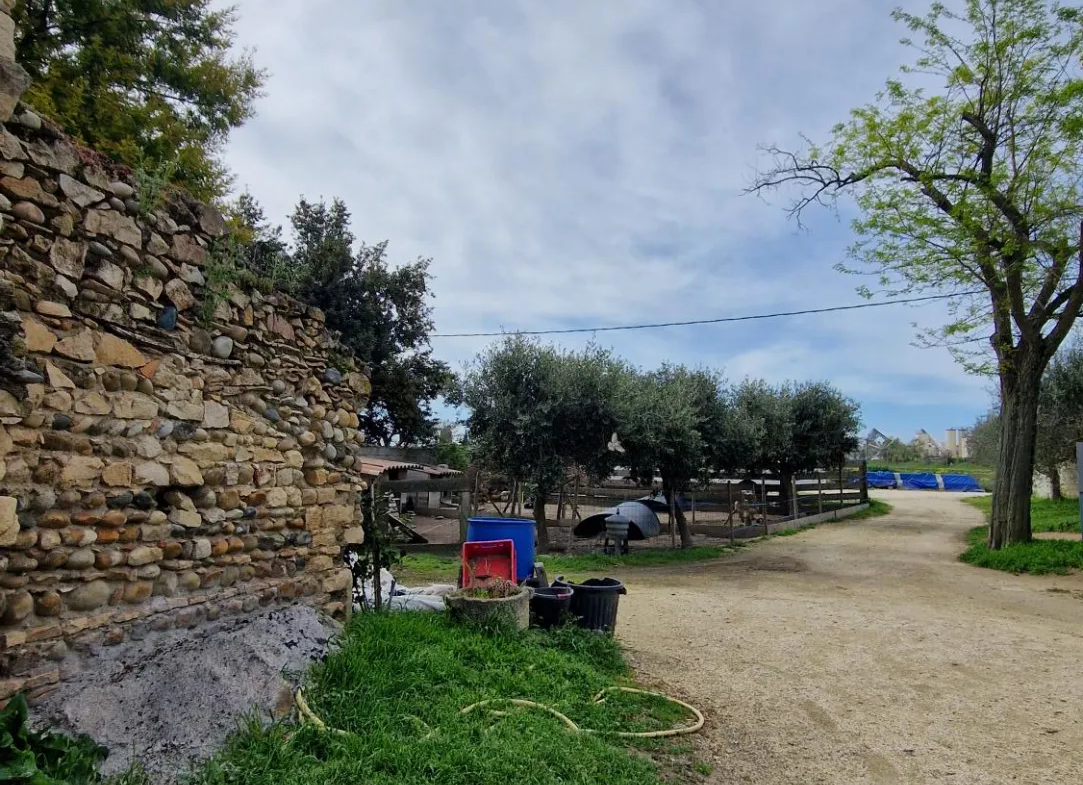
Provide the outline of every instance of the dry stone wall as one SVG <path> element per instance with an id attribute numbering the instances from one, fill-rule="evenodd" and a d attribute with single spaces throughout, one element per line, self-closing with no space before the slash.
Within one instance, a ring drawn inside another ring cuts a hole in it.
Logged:
<path id="1" fill-rule="evenodd" d="M 366 404 L 370 388 L 365 372 L 345 364 L 320 312 L 280 294 L 267 295 L 229 281 L 223 253 L 226 225 L 219 211 L 175 193 L 161 199 L 130 175 L 73 144 L 35 113 L 20 107 L 0 131 L 0 693 L 0 701 L 22 689 L 39 695 L 82 666 L 81 651 L 170 628 L 182 628 L 277 602 L 311 602 L 335 611 L 350 580 L 338 558 L 343 544 L 360 540 L 356 509 L 360 444 L 358 413 Z"/>

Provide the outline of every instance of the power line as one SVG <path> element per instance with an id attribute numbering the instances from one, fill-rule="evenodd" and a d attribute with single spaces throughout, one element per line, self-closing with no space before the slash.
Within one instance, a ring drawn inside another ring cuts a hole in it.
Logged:
<path id="1" fill-rule="evenodd" d="M 498 337 L 509 334 L 532 335 L 530 336 L 625 331 L 703 325 L 760 320 L 863 309 L 932 301 L 972 295 L 981 293 L 976 291 L 958 293 L 933 295 L 876 302 L 793 311 L 696 320 L 611 326 L 560 329 L 462 333 L 432 334 L 431 338 Z"/>

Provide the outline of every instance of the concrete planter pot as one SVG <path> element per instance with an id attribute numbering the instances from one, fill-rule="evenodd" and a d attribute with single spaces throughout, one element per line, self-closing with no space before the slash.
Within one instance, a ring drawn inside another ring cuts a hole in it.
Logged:
<path id="1" fill-rule="evenodd" d="M 515 629 L 524 630 L 529 626 L 529 606 L 533 591 L 528 587 L 519 587 L 516 593 L 508 597 L 492 598 L 473 596 L 466 590 L 459 590 L 444 596 L 445 604 L 452 618 L 485 627 L 494 626 L 509 626 Z"/>

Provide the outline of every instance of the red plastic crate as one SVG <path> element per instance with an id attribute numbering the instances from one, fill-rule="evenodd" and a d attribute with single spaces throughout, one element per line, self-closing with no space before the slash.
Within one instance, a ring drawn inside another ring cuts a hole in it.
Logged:
<path id="1" fill-rule="evenodd" d="M 495 581 L 500 580 L 515 583 L 515 567 L 516 563 L 515 546 L 513 540 L 497 540 L 499 541 L 469 542 L 463 544 L 461 553 L 462 565 L 462 587 L 467 588 L 484 587 Z"/>

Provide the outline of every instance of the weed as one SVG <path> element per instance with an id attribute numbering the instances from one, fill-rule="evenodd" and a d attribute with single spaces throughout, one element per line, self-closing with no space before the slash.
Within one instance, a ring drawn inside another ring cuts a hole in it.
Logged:
<path id="1" fill-rule="evenodd" d="M 1033 532 L 1073 532 L 1080 530 L 1080 509 L 1078 499 L 1044 499 L 1032 498 L 1031 503 L 1031 523 Z M 988 519 L 991 513 L 992 497 L 987 496 L 965 499 L 966 503 L 983 511 Z"/>
<path id="2" fill-rule="evenodd" d="M 1051 574 L 1066 574 L 1073 570 L 1083 569 L 1083 540 L 1035 540 L 1031 542 L 1010 545 L 998 550 L 990 550 L 987 545 L 988 526 L 973 528 L 968 534 L 968 548 L 960 556 L 961 560 L 976 566 L 1014 573 L 1027 573 L 1036 575 Z"/>
<path id="3" fill-rule="evenodd" d="M 893 507 L 888 503 L 874 499 L 870 499 L 866 509 L 840 520 L 841 523 L 875 518 L 885 516 L 892 512 Z"/>
<path id="4" fill-rule="evenodd" d="M 38 732 L 31 731 L 28 726 L 29 713 L 25 697 L 20 693 L 13 697 L 0 713 L 0 781 L 34 783 L 38 785 L 60 785 L 99 782 L 98 766 L 108 753 L 105 749 L 86 736 L 73 737 L 48 731 Z"/>
<path id="5" fill-rule="evenodd" d="M 694 769 L 696 773 L 705 776 L 711 775 L 713 771 L 713 767 L 711 764 L 700 761 L 694 764 Z"/>
<path id="6" fill-rule="evenodd" d="M 256 722 L 243 727 L 217 756 L 195 775 L 193 785 L 305 785 L 330 782 L 433 783 L 440 785 L 568 784 L 657 785 L 659 772 L 647 756 L 630 754 L 625 744 L 609 736 L 573 733 L 545 712 L 512 709 L 500 717 L 481 710 L 462 715 L 461 709 L 482 700 L 522 697 L 554 706 L 582 727 L 603 730 L 655 730 L 688 721 L 681 708 L 649 696 L 612 694 L 603 704 L 592 704 L 592 697 L 605 687 L 627 682 L 628 669 L 612 639 L 575 629 L 490 636 L 452 623 L 441 614 L 366 614 L 355 616 L 345 631 L 339 648 L 311 671 L 306 696 L 313 710 L 330 726 L 350 731 L 346 737 L 323 733 L 308 725 L 297 729 L 281 724 L 262 729 Z M 661 749 L 662 745 L 643 744 L 642 750 Z"/>
<path id="7" fill-rule="evenodd" d="M 140 217 L 146 218 L 164 204 L 165 189 L 172 183 L 175 176 L 177 167 L 175 161 L 164 161 L 154 168 L 148 169 L 141 166 L 134 170 L 134 177 L 136 181 Z"/>
<path id="8" fill-rule="evenodd" d="M 214 241 L 209 250 L 207 263 L 203 270 L 205 281 L 202 301 L 197 314 L 198 321 L 205 325 L 211 322 L 219 306 L 228 301 L 230 284 L 236 283 L 245 277 L 242 268 L 239 263 L 241 259 L 241 247 L 234 237 L 228 236 Z"/>

